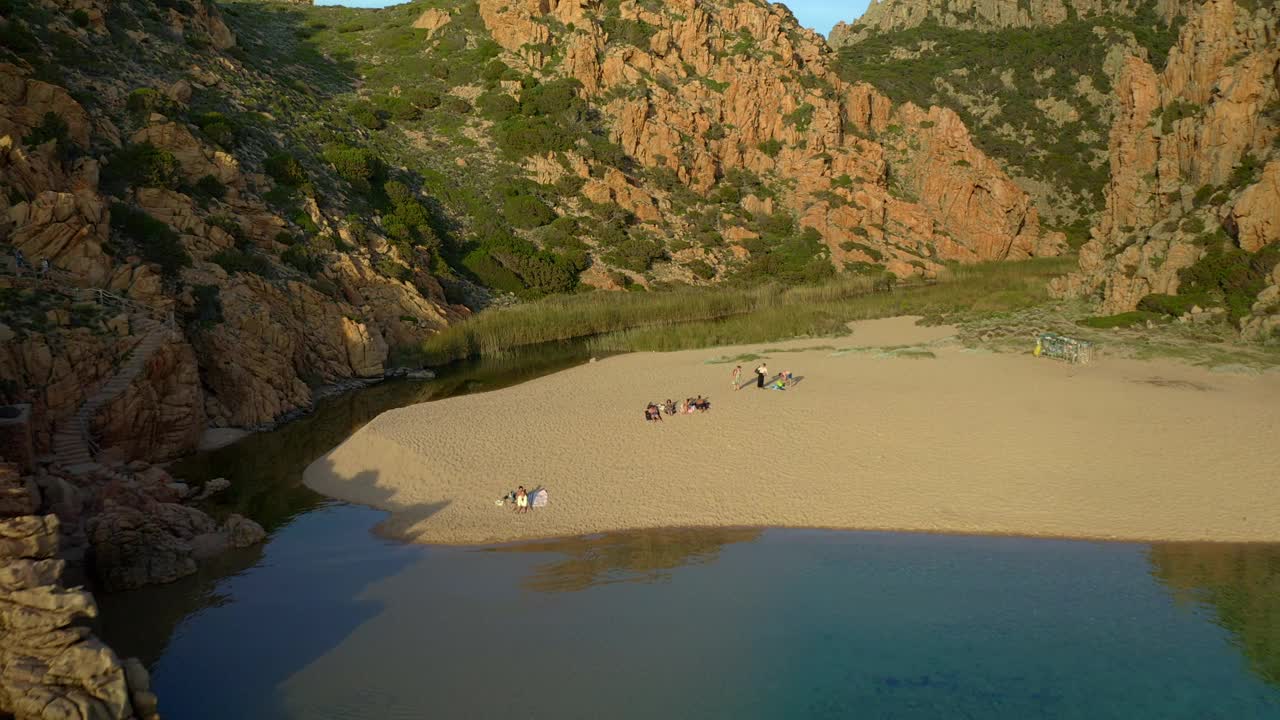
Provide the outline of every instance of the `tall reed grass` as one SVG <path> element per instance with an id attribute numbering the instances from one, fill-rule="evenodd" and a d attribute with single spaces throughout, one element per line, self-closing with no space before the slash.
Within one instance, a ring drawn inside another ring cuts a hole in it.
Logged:
<path id="1" fill-rule="evenodd" d="M 769 285 L 750 288 L 716 288 L 653 293 L 597 293 L 557 297 L 479 314 L 428 339 L 423 348 L 428 363 L 437 364 L 476 355 L 489 355 L 526 345 L 590 337 L 591 347 L 600 351 L 671 350 L 843 334 L 849 321 L 906 314 L 937 315 L 971 310 L 981 312 L 1017 309 L 1045 301 L 1047 280 L 1074 267 L 1072 259 L 1054 258 L 1017 262 L 991 263 L 951 267 L 934 284 L 877 292 L 872 278 L 845 275 L 822 285 L 788 287 Z"/>

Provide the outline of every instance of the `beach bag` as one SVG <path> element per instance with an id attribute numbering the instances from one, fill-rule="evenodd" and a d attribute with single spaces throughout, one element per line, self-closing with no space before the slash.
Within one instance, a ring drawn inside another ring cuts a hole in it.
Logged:
<path id="1" fill-rule="evenodd" d="M 531 500 L 531 507 L 546 507 L 548 503 L 548 495 L 546 489 L 540 489 L 533 494 Z"/>

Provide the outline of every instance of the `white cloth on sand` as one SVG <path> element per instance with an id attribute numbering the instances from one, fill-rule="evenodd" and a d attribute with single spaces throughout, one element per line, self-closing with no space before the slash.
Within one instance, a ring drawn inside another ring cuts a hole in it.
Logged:
<path id="1" fill-rule="evenodd" d="M 534 507 L 545 507 L 548 503 L 548 495 L 546 489 L 541 489 L 533 492 L 531 505 Z"/>

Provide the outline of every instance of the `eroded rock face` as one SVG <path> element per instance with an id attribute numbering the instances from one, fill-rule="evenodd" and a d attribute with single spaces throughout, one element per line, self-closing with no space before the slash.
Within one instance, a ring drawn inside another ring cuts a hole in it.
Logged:
<path id="1" fill-rule="evenodd" d="M 96 605 L 90 593 L 61 586 L 65 562 L 57 557 L 59 542 L 59 521 L 55 515 L 17 514 L 36 511 L 38 495 L 31 496 L 37 500 L 22 508 L 7 507 L 0 515 L 0 712 L 22 720 L 53 718 L 125 720 L 134 716 L 124 671 L 114 652 L 95 638 L 81 622 L 98 614 Z M 16 466 L 0 461 L 0 496 L 31 485 L 18 477 Z"/>
<path id="2" fill-rule="evenodd" d="M 878 263 L 901 275 L 931 275 L 940 260 L 992 260 L 1056 254 L 1066 246 L 1060 235 L 1043 231 L 1031 200 L 973 145 L 960 119 L 948 111 L 894 105 L 870 86 L 845 84 L 833 70 L 830 50 L 818 35 L 799 27 L 785 7 L 755 3 L 675 2 L 656 12 L 630 2 L 620 6 L 622 20 L 643 22 L 654 29 L 646 48 L 610 42 L 592 3 L 482 0 L 480 12 L 495 41 L 536 68 L 546 59 L 529 55 L 532 44 L 561 44 L 564 57 L 558 68 L 581 82 L 585 92 L 603 105 L 617 143 L 644 168 L 669 171 L 696 193 L 708 192 L 725 175 L 739 169 L 780 181 L 780 207 L 820 233 L 838 270 L 847 262 Z M 583 189 L 589 200 L 617 202 L 642 221 L 660 214 L 666 194 L 611 169 Z M 550 33 L 544 17 L 574 26 L 573 33 Z M 742 234 L 732 227 L 722 230 L 726 238 Z M 663 77 L 673 81 L 654 84 L 644 79 Z M 645 92 L 625 92 L 628 87 L 642 84 Z"/>
<path id="3" fill-rule="evenodd" d="M 1252 253 L 1280 240 L 1276 211 L 1280 204 L 1280 168 L 1273 158 L 1280 127 L 1274 109 L 1280 101 L 1277 84 L 1280 50 L 1274 12 L 1266 8 L 1251 12 L 1229 0 L 1211 0 L 1200 7 L 1183 28 L 1163 73 L 1158 73 L 1144 60 L 1128 58 L 1117 88 L 1121 109 L 1110 135 L 1111 178 L 1106 189 L 1106 209 L 1080 253 L 1080 271 L 1054 282 L 1052 290 L 1063 297 L 1097 297 L 1105 314 L 1132 310 L 1148 293 L 1175 294 L 1179 287 L 1179 271 L 1194 265 L 1212 245 L 1226 242 Z M 1267 288 L 1253 309 L 1258 320 L 1244 319 L 1246 335 L 1265 337 L 1275 325 L 1264 318 L 1274 312 Z"/>
<path id="4" fill-rule="evenodd" d="M 72 416 L 88 397 L 109 380 L 139 342 L 144 331 L 132 325 L 125 314 L 104 320 L 99 327 L 58 328 L 39 334 L 25 334 L 0 348 L 0 380 L 8 381 L 16 390 L 15 401 L 31 402 L 35 446 L 38 453 L 49 452 L 56 424 Z M 141 375 L 96 417 L 93 426 L 103 448 L 120 448 L 127 457 L 174 458 L 194 448 L 204 427 L 203 396 L 192 346 L 175 337 L 156 352 Z"/>
<path id="5" fill-rule="evenodd" d="M 189 125 L 160 117 L 122 138 L 104 117 L 96 125 L 65 89 L 31 79 L 17 66 L 0 64 L 0 234 L 35 263 L 47 258 L 59 271 L 56 288 L 67 305 L 97 302 L 80 291 L 98 287 L 178 319 L 218 309 L 223 319 L 189 323 L 149 359 L 145 372 L 98 414 L 92 426 L 104 448 L 123 458 L 170 459 L 192 449 L 209 419 L 219 424 L 260 425 L 310 405 L 310 385 L 382 376 L 390 347 L 414 345 L 468 311 L 448 305 L 437 279 L 419 270 L 409 282 L 388 278 L 374 269 L 375 255 L 365 248 L 328 253 L 316 281 L 284 265 L 279 237 L 290 232 L 289 223 L 260 198 L 272 182 L 242 173 L 237 158 L 194 133 Z M 17 389 L 1 400 L 33 403 L 38 451 L 48 452 L 52 431 L 112 376 L 144 334 L 136 324 L 149 313 L 104 306 L 99 320 L 77 328 L 69 312 L 53 313 L 54 327 L 40 332 L 7 330 L 0 354 L 0 377 Z M 111 201 L 99 186 L 99 160 L 87 156 L 66 163 L 51 143 L 29 148 L 23 140 L 52 111 L 68 122 L 70 142 L 86 150 L 95 144 L 148 143 L 174 157 L 181 181 L 190 187 L 212 177 L 225 191 L 218 204 L 198 203 L 187 193 L 161 187 L 139 187 L 117 199 L 167 226 L 194 263 L 180 278 L 168 276 L 111 229 Z M 170 19 L 181 31 L 206 33 L 216 48 L 234 43 L 213 6 L 197 0 L 194 14 Z M 244 273 L 229 274 L 211 260 L 226 252 L 253 252 L 275 267 L 270 279 Z M 192 78 L 163 86 L 176 103 L 191 99 L 192 84 L 217 83 L 216 76 L 193 70 Z M 340 236 L 340 223 L 311 201 L 306 209 L 325 234 Z M 194 292 L 213 292 L 198 308 Z M 389 250 L 373 233 L 368 244 Z"/>
<path id="6" fill-rule="evenodd" d="M 1146 3 L 1136 0 L 989 0 L 873 0 L 864 14 L 852 23 L 839 22 L 832 30 L 829 37 L 830 44 L 837 48 L 858 42 L 875 33 L 913 28 L 927 21 L 949 28 L 986 30 L 1008 28 L 1027 28 L 1057 24 L 1076 17 L 1084 18 L 1105 14 L 1132 15 Z M 1156 14 L 1167 20 L 1190 11 L 1196 4 L 1190 0 L 1159 0 L 1155 5 Z"/>

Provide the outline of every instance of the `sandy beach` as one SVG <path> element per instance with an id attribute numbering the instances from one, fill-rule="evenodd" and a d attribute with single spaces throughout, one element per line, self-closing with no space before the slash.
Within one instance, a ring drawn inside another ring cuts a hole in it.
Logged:
<path id="1" fill-rule="evenodd" d="M 1280 541 L 1280 374 L 1221 373 L 1177 363 L 1102 359 L 1086 367 L 1041 358 L 967 350 L 950 338 L 951 328 L 918 327 L 911 318 L 854 323 L 851 337 L 669 353 L 637 353 L 605 359 L 510 388 L 403 408 L 381 415 L 306 470 L 305 482 L 325 495 L 394 511 L 384 530 L 423 543 L 474 544 L 668 526 L 782 526 L 1055 536 L 1127 540 Z M 742 391 L 729 388 L 733 362 L 715 362 L 745 353 L 762 354 L 772 371 L 792 370 L 800 381 L 787 391 L 756 390 L 752 370 L 759 360 L 743 361 Z M 712 411 L 644 422 L 646 403 L 708 394 Z M 519 484 L 548 489 L 549 505 L 519 516 L 494 501 Z"/>

